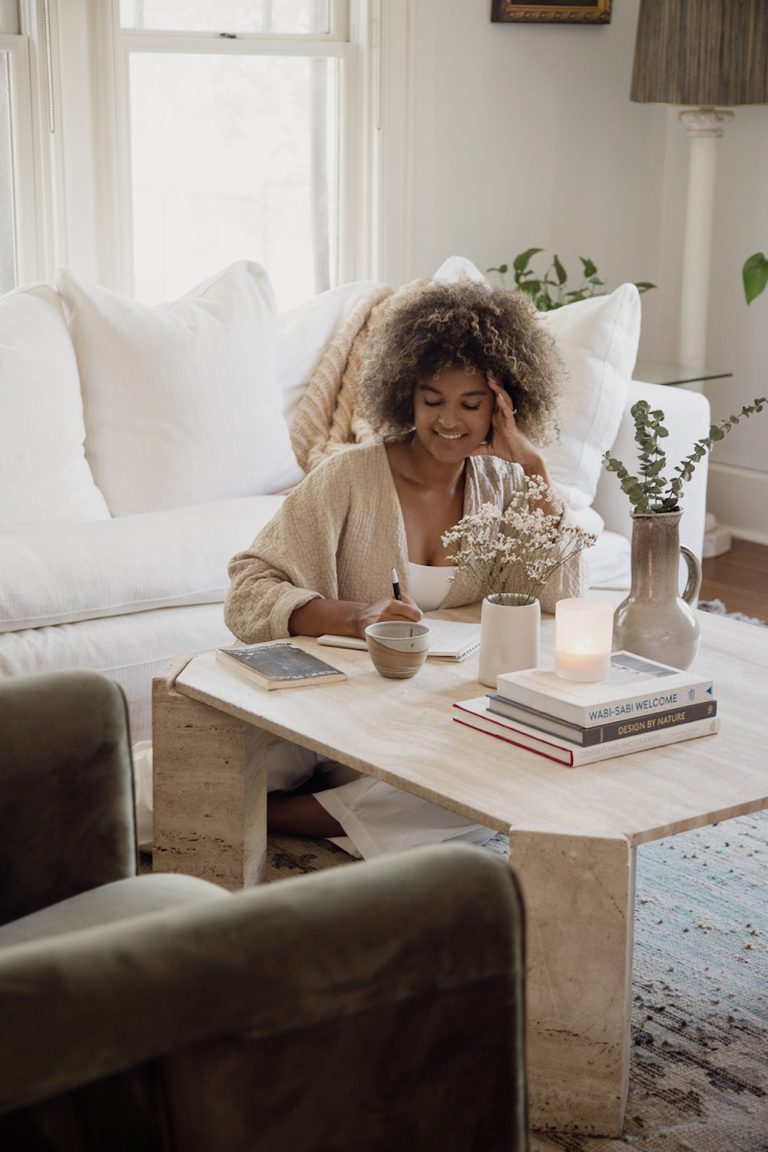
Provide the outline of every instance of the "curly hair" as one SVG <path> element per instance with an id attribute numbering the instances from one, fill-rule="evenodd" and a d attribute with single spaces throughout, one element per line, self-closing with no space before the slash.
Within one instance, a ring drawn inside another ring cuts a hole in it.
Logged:
<path id="1" fill-rule="evenodd" d="M 540 323 L 530 302 L 520 291 L 489 287 L 484 283 L 465 279 L 454 282 L 414 281 L 387 299 L 371 322 L 357 384 L 357 407 L 374 429 L 387 434 L 403 434 L 414 427 L 414 393 L 416 385 L 448 368 L 463 366 L 487 377 L 490 373 L 511 397 L 521 431 L 540 444 L 550 442 L 559 432 L 555 415 L 560 394 L 562 366 L 553 341 Z"/>

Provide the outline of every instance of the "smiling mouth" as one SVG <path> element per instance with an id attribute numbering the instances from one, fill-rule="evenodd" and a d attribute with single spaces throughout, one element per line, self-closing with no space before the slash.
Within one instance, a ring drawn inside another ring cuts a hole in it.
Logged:
<path id="1" fill-rule="evenodd" d="M 440 432 L 436 430 L 435 433 L 437 437 L 443 440 L 450 441 L 455 441 L 463 438 L 465 435 L 464 433 L 450 434 Z"/>

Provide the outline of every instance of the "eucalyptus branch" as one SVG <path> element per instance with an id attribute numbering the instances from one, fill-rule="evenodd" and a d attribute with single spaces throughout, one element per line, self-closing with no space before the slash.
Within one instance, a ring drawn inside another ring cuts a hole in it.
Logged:
<path id="1" fill-rule="evenodd" d="M 635 441 L 638 447 L 639 466 L 637 475 L 630 473 L 626 466 L 609 452 L 604 453 L 603 460 L 606 470 L 616 474 L 622 491 L 626 494 L 635 513 L 648 514 L 679 510 L 683 484 L 691 479 L 696 466 L 717 442 L 721 441 L 741 420 L 761 411 L 768 403 L 768 397 L 758 397 L 719 423 L 711 425 L 707 436 L 695 442 L 694 448 L 674 469 L 674 474 L 669 478 L 664 475 L 667 464 L 666 455 L 659 441 L 670 435 L 664 424 L 664 411 L 651 408 L 646 400 L 639 401 L 630 409 L 635 425 Z"/>

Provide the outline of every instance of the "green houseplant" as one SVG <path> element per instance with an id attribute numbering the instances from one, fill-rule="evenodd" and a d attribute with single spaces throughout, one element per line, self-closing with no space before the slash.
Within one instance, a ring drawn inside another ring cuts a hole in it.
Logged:
<path id="1" fill-rule="evenodd" d="M 603 294 L 606 284 L 599 275 L 597 267 L 590 258 L 580 257 L 582 267 L 581 280 L 577 287 L 568 288 L 568 272 L 557 254 L 553 255 L 551 261 L 542 274 L 531 267 L 531 261 L 545 249 L 537 247 L 531 247 L 518 254 L 512 262 L 511 271 L 515 285 L 529 297 L 539 312 L 546 312 L 580 300 Z M 506 278 L 510 272 L 510 264 L 502 263 L 497 267 L 486 269 Z M 634 284 L 641 293 L 655 287 L 652 283 L 640 281 Z"/>
<path id="2" fill-rule="evenodd" d="M 624 649 L 678 668 L 687 668 L 697 654 L 699 639 L 699 624 L 694 612 L 701 581 L 701 566 L 697 556 L 679 543 L 680 500 L 684 483 L 690 479 L 698 463 L 741 420 L 761 411 L 768 403 L 768 397 L 759 397 L 718 424 L 711 425 L 707 436 L 695 442 L 692 451 L 669 473 L 663 443 L 667 435 L 663 411 L 651 408 L 647 401 L 639 401 L 630 409 L 635 425 L 634 437 L 638 448 L 639 464 L 636 473 L 631 473 L 625 464 L 606 451 L 603 458 L 606 469 L 615 473 L 632 509 L 631 582 L 629 594 L 617 608 L 614 617 L 613 648 Z M 681 555 L 686 565 L 688 577 L 684 591 L 679 595 L 679 562 Z"/>

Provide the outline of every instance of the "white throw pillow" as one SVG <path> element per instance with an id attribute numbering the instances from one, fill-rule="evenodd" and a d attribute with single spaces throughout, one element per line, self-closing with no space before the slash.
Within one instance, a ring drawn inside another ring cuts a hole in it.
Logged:
<path id="1" fill-rule="evenodd" d="M 74 351 L 56 292 L 44 284 L 11 292 L 0 299 L 0 526 L 56 521 L 106 519 L 110 513 L 94 481 L 85 456 L 83 411 L 77 365 Z"/>
<path id="2" fill-rule="evenodd" d="M 231 557 L 249 544 L 281 507 L 283 496 L 277 494 L 218 501 L 170 510 L 111 518 L 98 522 L 8 528 L 3 534 L 0 588 L 0 634 L 107 617 L 224 601 L 229 584 L 227 570 Z"/>
<path id="3" fill-rule="evenodd" d="M 555 341 L 565 369 L 563 399 L 558 416 L 561 432 L 560 440 L 545 447 L 544 454 L 554 483 L 565 502 L 574 510 L 587 509 L 592 503 L 602 471 L 602 455 L 613 446 L 627 399 L 629 382 L 635 365 L 640 335 L 641 313 L 639 293 L 633 284 L 626 283 L 609 294 L 573 303 L 538 316 Z M 462 278 L 489 281 L 466 257 L 450 256 L 438 269 L 432 279 L 452 281 Z"/>
<path id="4" fill-rule="evenodd" d="M 87 452 L 93 472 L 114 516 L 159 510 L 222 499 L 277 492 L 301 479 L 283 415 L 276 359 L 276 304 L 267 274 L 259 265 L 244 261 L 233 264 L 175 302 L 151 307 L 118 295 L 61 270 L 58 281 L 78 361 L 84 400 Z"/>
<path id="5" fill-rule="evenodd" d="M 613 445 L 626 403 L 629 383 L 636 360 L 640 332 L 641 312 L 639 293 L 633 284 L 626 283 L 607 295 L 573 303 L 541 315 L 541 321 L 554 338 L 565 367 L 563 398 L 558 417 L 561 430 L 561 440 L 546 447 L 545 454 L 552 478 L 564 500 L 574 509 L 583 509 L 592 504 L 601 474 L 603 453 Z"/>
<path id="6" fill-rule="evenodd" d="M 356 300 L 376 287 L 376 280 L 351 282 L 319 294 L 300 306 L 278 315 L 278 334 L 277 339 L 278 373 L 283 399 L 283 414 L 290 427 L 296 409 L 305 391 L 310 378 L 330 339 Z"/>

